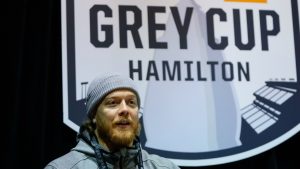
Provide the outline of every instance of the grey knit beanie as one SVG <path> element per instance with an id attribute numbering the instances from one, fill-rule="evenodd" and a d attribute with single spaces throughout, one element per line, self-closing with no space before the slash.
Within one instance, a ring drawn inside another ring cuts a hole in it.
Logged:
<path id="1" fill-rule="evenodd" d="M 118 89 L 128 89 L 134 92 L 137 98 L 138 106 L 139 108 L 140 106 L 140 97 L 136 86 L 131 78 L 119 75 L 105 75 L 107 76 L 103 76 L 95 78 L 90 84 L 87 93 L 86 104 L 86 108 L 88 117 L 92 119 L 94 115 L 95 109 L 102 101 L 105 97 L 107 95 L 111 92 Z"/>

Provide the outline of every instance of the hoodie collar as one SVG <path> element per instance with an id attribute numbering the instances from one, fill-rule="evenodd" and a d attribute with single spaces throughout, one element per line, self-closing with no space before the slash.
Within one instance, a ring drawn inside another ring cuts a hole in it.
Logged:
<path id="1" fill-rule="evenodd" d="M 125 147 L 115 152 L 110 152 L 106 150 L 99 143 L 101 151 L 103 155 L 104 161 L 110 165 L 114 166 L 115 165 L 122 165 L 127 166 L 136 165 L 138 156 L 141 150 L 139 141 L 138 136 L 137 138 L 134 142 L 133 147 Z M 78 144 L 72 150 L 76 151 L 81 152 L 90 156 L 96 157 L 95 151 L 91 143 L 91 137 L 87 130 L 82 130 L 79 134 L 77 138 Z M 121 161 L 122 164 L 120 164 L 120 159 Z"/>

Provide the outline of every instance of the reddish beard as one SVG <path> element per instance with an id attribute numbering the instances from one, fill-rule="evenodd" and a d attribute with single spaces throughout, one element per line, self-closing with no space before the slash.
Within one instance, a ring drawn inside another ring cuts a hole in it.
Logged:
<path id="1" fill-rule="evenodd" d="M 139 119 L 133 120 L 123 119 L 116 121 L 112 123 L 109 122 L 104 119 L 100 118 L 98 122 L 97 127 L 99 137 L 103 139 L 103 140 L 107 145 L 111 145 L 115 147 L 115 148 L 128 147 L 132 144 L 136 136 L 138 136 L 140 132 L 140 124 L 138 120 Z M 118 124 L 121 120 L 125 120 L 129 122 L 129 127 L 128 127 L 124 129 L 122 127 L 118 126 Z"/>

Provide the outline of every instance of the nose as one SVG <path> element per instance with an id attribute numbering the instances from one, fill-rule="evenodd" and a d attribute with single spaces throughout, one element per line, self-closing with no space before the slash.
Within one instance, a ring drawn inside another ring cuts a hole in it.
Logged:
<path id="1" fill-rule="evenodd" d="M 122 100 L 120 104 L 120 109 L 119 114 L 122 115 L 127 115 L 129 112 L 128 106 L 125 100 Z"/>

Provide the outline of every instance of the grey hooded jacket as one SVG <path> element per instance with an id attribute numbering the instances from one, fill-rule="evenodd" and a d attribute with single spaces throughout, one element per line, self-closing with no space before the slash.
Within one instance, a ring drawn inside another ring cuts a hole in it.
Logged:
<path id="1" fill-rule="evenodd" d="M 52 161 L 46 165 L 45 169 L 98 169 L 97 161 L 95 155 L 93 148 L 83 140 L 80 138 L 78 144 L 68 153 Z M 107 168 L 112 169 L 137 169 L 139 164 L 137 159 L 138 155 L 138 148 L 123 148 L 119 152 L 111 153 L 107 152 L 104 156 Z M 142 164 L 144 169 L 178 169 L 180 168 L 169 160 L 165 158 L 155 155 L 148 154 L 145 150 L 141 150 L 142 156 Z"/>

